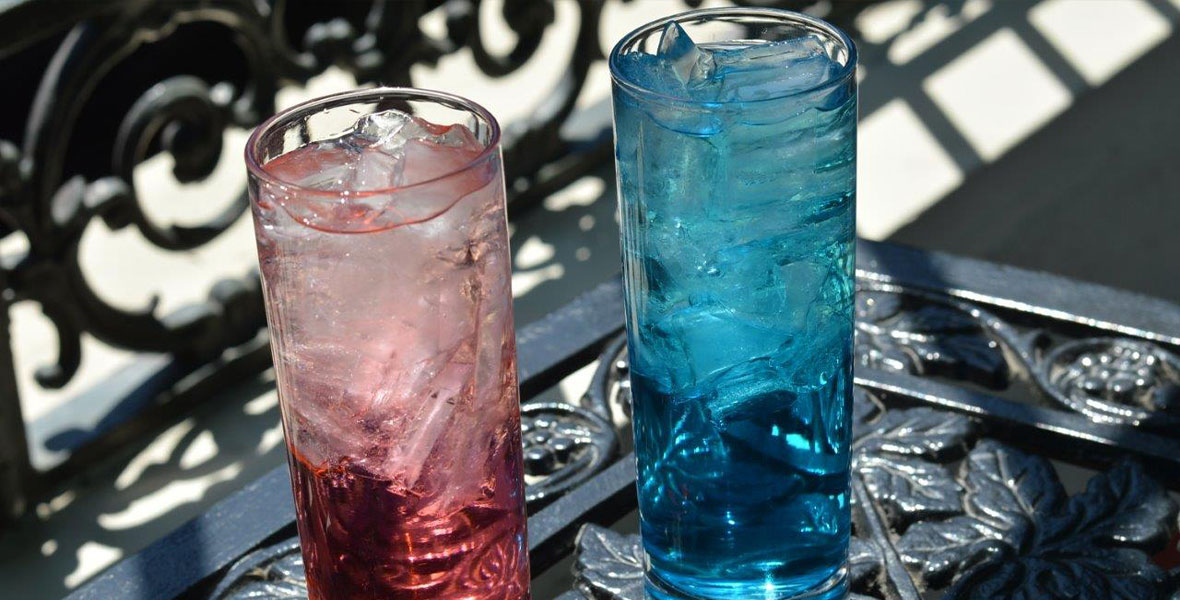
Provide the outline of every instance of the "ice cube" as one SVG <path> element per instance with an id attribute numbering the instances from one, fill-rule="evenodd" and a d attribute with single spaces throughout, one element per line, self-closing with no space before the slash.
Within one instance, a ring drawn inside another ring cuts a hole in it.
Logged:
<path id="1" fill-rule="evenodd" d="M 755 43 L 741 46 L 719 49 L 714 52 L 714 60 L 718 68 L 748 68 L 766 65 L 780 67 L 792 61 L 828 56 L 828 42 L 816 35 L 808 35 L 780 41 Z"/>
<path id="2" fill-rule="evenodd" d="M 713 94 L 707 89 L 712 80 L 714 68 L 711 52 L 697 46 L 679 24 L 672 22 L 662 31 L 656 54 L 636 52 L 626 54 L 621 57 L 620 68 L 627 78 L 642 87 L 658 93 L 686 100 L 710 101 Z"/>
<path id="3" fill-rule="evenodd" d="M 668 369 L 667 375 L 675 389 L 683 393 L 695 389 L 713 374 L 758 357 L 771 355 L 792 342 L 790 335 L 776 327 L 772 321 L 741 313 L 722 306 L 686 306 L 661 317 L 648 325 L 650 347 L 640 347 L 644 354 L 641 358 L 647 364 L 659 364 Z"/>
<path id="4" fill-rule="evenodd" d="M 354 155 L 351 165 L 351 180 L 349 190 L 378 190 L 396 187 L 405 184 L 404 168 L 405 164 L 404 156 L 373 148 L 363 148 Z"/>
<path id="5" fill-rule="evenodd" d="M 419 137 L 423 135 L 422 128 L 412 116 L 402 111 L 393 109 L 364 115 L 356 123 L 351 133 L 367 142 L 367 145 L 393 153 L 401 149 L 407 140 L 413 137 Z"/>
<path id="6" fill-rule="evenodd" d="M 327 191 L 360 192 L 393 188 L 404 184 L 404 153 L 400 150 L 385 150 L 364 138 L 358 139 L 351 134 L 338 138 L 315 143 L 313 152 L 308 152 L 309 159 L 317 161 L 314 165 L 304 165 L 298 169 L 291 168 L 283 169 L 287 179 L 303 187 Z"/>
<path id="7" fill-rule="evenodd" d="M 482 145 L 467 126 L 459 125 L 438 125 L 395 109 L 365 115 L 359 120 L 352 133 L 363 140 L 368 140 L 369 147 L 394 154 L 402 150 L 411 142 L 428 142 L 438 146 L 482 150 Z"/>
<path id="8" fill-rule="evenodd" d="M 676 23 L 669 23 L 662 32 L 656 55 L 634 51 L 620 57 L 618 67 L 623 79 L 651 92 L 687 101 L 671 107 L 666 103 L 650 102 L 622 97 L 623 102 L 638 102 L 638 107 L 664 128 L 696 137 L 709 137 L 720 131 L 721 121 L 715 110 L 693 106 L 687 103 L 713 102 L 718 92 L 717 83 L 713 77 L 713 64 L 710 52 L 695 45 L 686 32 Z"/>
<path id="9" fill-rule="evenodd" d="M 398 110 L 393 109 L 366 115 L 360 118 L 351 131 L 340 137 L 324 143 L 332 145 L 342 159 L 311 175 L 313 188 L 364 191 L 394 188 L 432 179 L 460 169 L 483 150 L 483 146 L 469 129 L 462 125 L 436 125 Z M 405 167 L 412 162 L 412 167 L 408 172 Z"/>
<path id="10" fill-rule="evenodd" d="M 805 36 L 798 38 L 775 42 L 753 44 L 742 47 L 719 49 L 712 53 L 715 70 L 714 78 L 719 80 L 719 100 L 730 101 L 750 101 L 778 97 L 811 89 L 830 79 L 841 66 L 829 56 L 825 42 L 815 36 Z"/>
<path id="11" fill-rule="evenodd" d="M 779 352 L 772 356 L 763 356 L 739 362 L 710 376 L 702 387 L 712 391 L 708 406 L 713 418 L 722 423 L 733 419 L 774 412 L 783 398 L 783 380 L 789 377 L 789 370 Z"/>
<path id="12" fill-rule="evenodd" d="M 712 54 L 699 48 L 677 22 L 670 22 L 662 32 L 656 55 L 682 85 L 687 89 L 705 84 L 713 75 L 714 63 Z"/>
<path id="13" fill-rule="evenodd" d="M 290 215 L 302 224 L 329 231 L 364 232 L 428 220 L 444 212 L 460 199 L 489 184 L 495 178 L 494 161 L 485 161 L 470 169 L 466 169 L 485 147 L 468 127 L 461 125 L 436 125 L 395 109 L 362 116 L 351 129 L 338 137 L 319 141 L 270 161 L 266 169 L 281 179 L 304 187 L 339 193 L 338 197 L 287 193 L 281 187 L 273 193 Z M 454 175 L 427 186 L 409 188 L 414 184 L 439 179 L 448 174 Z"/>
<path id="14" fill-rule="evenodd" d="M 475 136 L 471 129 L 463 125 L 438 125 L 396 110 L 390 110 L 368 115 L 359 122 L 355 134 L 371 141 L 368 147 L 399 159 L 403 164 L 409 163 L 413 168 L 399 180 L 398 185 L 408 185 L 428 180 L 461 170 L 483 150 L 484 146 Z"/>

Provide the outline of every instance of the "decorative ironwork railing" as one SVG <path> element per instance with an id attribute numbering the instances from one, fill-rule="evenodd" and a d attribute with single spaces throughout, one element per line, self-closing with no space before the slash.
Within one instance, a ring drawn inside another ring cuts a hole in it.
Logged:
<path id="1" fill-rule="evenodd" d="M 547 1 L 503 0 L 497 15 L 517 39 L 503 55 L 490 51 L 481 11 L 491 10 L 480 0 L 372 0 L 364 2 L 295 2 L 288 0 L 114 0 L 99 2 L 16 1 L 0 8 L 0 75 L 6 83 L 5 119 L 0 121 L 0 239 L 24 237 L 28 244 L 0 262 L 0 327 L 7 335 L 12 304 L 34 302 L 56 330 L 57 358 L 35 369 L 35 384 L 50 389 L 65 386 L 79 370 L 85 334 L 117 348 L 172 357 L 165 373 L 146 378 L 137 387 L 138 400 L 125 403 L 93 431 L 71 436 L 69 446 L 115 444 L 159 419 L 268 364 L 260 291 L 255 273 L 241 273 L 213 284 L 206 299 L 169 314 L 159 314 L 154 301 L 137 311 L 114 305 L 99 295 L 83 270 L 80 250 L 83 233 L 100 221 L 113 230 L 134 228 L 148 244 L 166 252 L 185 252 L 210 244 L 240 218 L 249 206 L 244 189 L 227 192 L 221 211 L 197 225 L 161 224 L 152 217 L 133 175 L 137 165 L 162 152 L 172 156 L 172 174 L 181 184 L 204 180 L 219 166 L 226 130 L 251 128 L 275 111 L 276 94 L 283 86 L 303 83 L 332 66 L 344 70 L 361 82 L 412 86 L 411 66 L 436 64 L 442 56 L 469 51 L 483 77 L 500 78 L 522 69 L 537 53 L 543 36 L 554 31 L 555 3 Z M 599 37 L 605 0 L 558 0 L 578 9 L 569 56 L 559 61 L 562 76 L 552 89 L 540 90 L 525 119 L 505 125 L 505 158 L 512 211 L 524 209 L 610 157 L 607 123 L 588 139 L 573 140 L 562 136 L 593 64 L 604 56 Z M 16 516 L 42 478 L 30 463 L 9 338 L 0 357 L 0 515 Z M 59 475 L 84 464 L 87 453 L 69 453 L 70 457 L 52 467 Z M 833 4 L 830 17 L 847 22 L 863 5 Z M 433 34 L 419 24 L 430 13 L 441 13 L 444 26 Z M 757 3 L 802 8 L 823 3 L 795 0 Z M 155 406 L 164 391 L 172 396 L 166 409 Z M 171 387 L 186 376 L 188 388 Z M 201 368 L 200 384 L 190 376 Z M 133 269 L 135 256 L 122 258 Z M 223 353 L 237 348 L 234 359 Z"/>

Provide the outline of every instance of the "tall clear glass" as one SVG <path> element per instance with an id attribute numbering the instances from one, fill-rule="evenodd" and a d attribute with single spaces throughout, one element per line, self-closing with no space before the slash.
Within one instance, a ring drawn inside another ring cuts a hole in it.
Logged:
<path id="1" fill-rule="evenodd" d="M 498 124 L 483 107 L 446 93 L 385 87 L 330 96 L 292 108 L 262 124 L 248 141 L 246 156 L 260 265 L 309 595 L 312 600 L 366 600 L 402 598 L 524 599 L 529 597 L 520 428 L 505 200 Z"/>
<path id="2" fill-rule="evenodd" d="M 850 531 L 849 491 L 854 279 L 856 87 L 854 45 L 844 33 L 819 19 L 778 9 L 733 9 L 696 10 L 644 25 L 622 39 L 608 58 L 612 75 L 627 330 L 630 356 L 640 516 L 649 594 L 657 598 L 834 598 L 846 593 L 845 569 Z"/>

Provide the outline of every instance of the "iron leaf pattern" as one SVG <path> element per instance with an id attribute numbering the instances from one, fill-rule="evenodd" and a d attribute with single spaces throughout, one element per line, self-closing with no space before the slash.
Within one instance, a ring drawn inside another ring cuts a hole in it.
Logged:
<path id="1" fill-rule="evenodd" d="M 946 587 L 946 599 L 1014 598 L 1023 599 L 1076 598 L 1080 595 L 1116 600 L 1163 598 L 1168 587 L 1166 574 L 1149 562 L 1147 551 L 1158 548 L 1167 537 L 1167 522 L 1175 512 L 1175 505 L 1163 489 L 1134 463 L 1126 462 L 1093 477 L 1084 492 L 1068 498 L 1048 461 L 992 441 L 982 441 L 971 451 L 961 469 L 960 478 L 965 491 L 962 514 L 913 524 L 899 539 L 896 546 L 902 559 L 932 588 Z"/>
<path id="2" fill-rule="evenodd" d="M 578 549 L 577 558 L 573 568 L 577 587 L 586 597 L 603 600 L 641 600 L 645 598 L 643 568 L 643 553 L 639 536 L 622 534 L 594 525 L 585 525 L 580 532 L 576 543 Z"/>
<path id="3" fill-rule="evenodd" d="M 942 465 L 920 460 L 874 457 L 869 457 L 859 461 L 856 467 L 870 494 L 886 509 L 892 523 L 901 524 L 925 518 L 949 515 L 960 511 L 959 499 L 960 487 Z"/>
<path id="4" fill-rule="evenodd" d="M 882 516 L 896 536 L 855 530 L 849 547 L 849 579 L 853 600 L 895 598 L 917 600 L 925 588 L 946 599 L 1024 599 L 1089 598 L 1145 600 L 1168 597 L 1180 579 L 1151 564 L 1147 553 L 1162 545 L 1177 509 L 1165 492 L 1134 463 L 1124 463 L 1092 478 L 1086 491 L 1070 498 L 1047 460 L 980 437 L 974 418 L 931 408 L 886 408 L 874 395 L 855 387 L 852 415 L 854 487 L 861 484 L 866 502 L 854 502 L 853 511 L 865 520 Z M 578 545 L 578 590 L 587 598 L 626 600 L 642 598 L 642 559 L 640 539 L 595 528 L 584 531 Z M 957 472 L 951 466 L 962 459 Z"/>
<path id="5" fill-rule="evenodd" d="M 963 490 L 943 462 L 956 458 L 963 452 L 973 433 L 973 422 L 967 417 L 926 408 L 899 409 L 888 411 L 874 410 L 875 403 L 868 394 L 858 389 L 855 397 L 854 420 L 853 469 L 863 480 L 869 493 L 883 508 L 894 526 L 903 527 L 916 520 L 954 515 L 962 511 L 960 497 Z"/>
<path id="6" fill-rule="evenodd" d="M 861 454 L 889 454 L 938 460 L 944 459 L 965 447 L 973 428 L 970 419 L 964 416 L 928 408 L 897 409 L 884 412 L 872 423 L 863 423 L 861 427 L 854 427 L 855 436 L 854 447 Z M 870 401 L 865 394 L 858 394 L 860 402 Z M 862 416 L 866 412 L 856 411 Z"/>
<path id="7" fill-rule="evenodd" d="M 884 560 L 881 547 L 875 541 L 857 536 L 853 536 L 850 541 L 848 564 L 848 575 L 850 587 L 854 589 L 861 590 L 871 587 L 884 568 Z"/>
<path id="8" fill-rule="evenodd" d="M 898 536 L 855 530 L 850 543 L 848 566 L 851 600 L 878 600 L 885 598 L 919 599 L 903 564 L 929 589 L 949 600 L 1090 598 L 1147 600 L 1165 597 L 1175 589 L 1174 580 L 1148 560 L 1148 553 L 1163 544 L 1177 508 L 1161 487 L 1133 463 L 1123 463 L 1093 478 L 1084 492 L 1069 498 L 1048 461 L 988 440 L 979 441 L 973 418 L 929 408 L 889 409 L 862 388 L 855 388 L 852 414 L 854 486 L 863 484 L 865 502 L 854 502 L 853 511 L 863 516 L 882 514 Z M 576 589 L 562 598 L 628 600 L 644 598 L 643 555 L 639 537 L 587 524 L 579 534 L 574 572 Z M 303 582 L 296 540 L 245 558 L 225 578 L 216 599 L 301 597 Z M 576 429 L 586 435 L 607 423 L 596 411 L 561 404 L 531 403 L 525 408 L 525 447 L 558 453 L 565 445 L 531 433 L 571 434 Z M 948 465 L 966 455 L 956 477 Z M 563 470 L 561 465 L 541 470 L 550 478 Z M 590 451 L 596 446 L 586 437 L 581 451 Z M 620 347 L 608 355 L 622 362 Z M 615 385 L 614 378 L 604 378 L 604 385 Z"/>
<path id="9" fill-rule="evenodd" d="M 992 388 L 1005 388 L 1009 379 L 1009 369 L 998 342 L 987 335 L 986 330 L 977 318 L 950 302 L 910 302 L 901 293 L 873 290 L 861 290 L 856 299 L 856 357 L 859 365 L 882 370 L 945 377 L 970 381 Z"/>

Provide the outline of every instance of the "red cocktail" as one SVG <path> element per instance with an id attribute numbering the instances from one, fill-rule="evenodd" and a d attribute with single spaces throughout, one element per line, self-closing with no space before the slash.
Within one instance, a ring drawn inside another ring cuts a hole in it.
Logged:
<path id="1" fill-rule="evenodd" d="M 260 264 L 309 591 L 313 600 L 471 599 L 515 600 L 529 597 L 519 417 L 503 178 L 496 123 L 483 108 L 446 94 L 404 89 L 377 89 L 329 97 L 294 108 L 261 126 L 246 147 Z"/>

